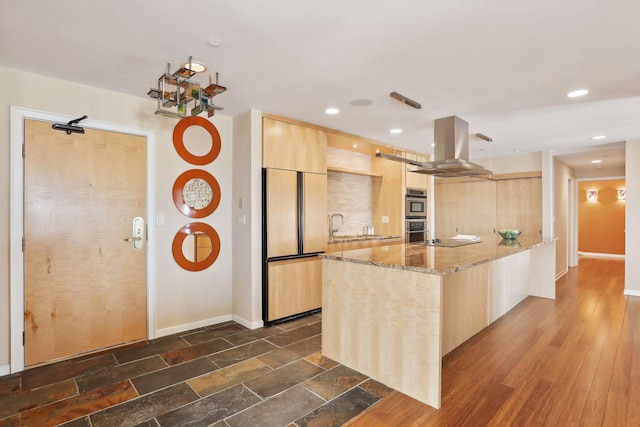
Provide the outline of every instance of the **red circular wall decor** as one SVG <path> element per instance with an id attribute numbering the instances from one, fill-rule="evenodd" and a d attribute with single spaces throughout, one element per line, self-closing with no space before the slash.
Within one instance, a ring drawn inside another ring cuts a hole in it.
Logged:
<path id="1" fill-rule="evenodd" d="M 207 224 L 199 222 L 195 222 L 186 225 L 177 232 L 172 243 L 172 252 L 175 260 L 179 266 L 189 271 L 201 271 L 211 266 L 217 258 L 220 252 L 220 239 L 218 234 L 213 227 Z M 183 252 L 183 244 L 185 240 L 189 235 L 198 234 L 207 234 L 211 242 L 211 251 L 207 257 L 200 261 L 193 261 L 187 258 Z"/>
<path id="2" fill-rule="evenodd" d="M 221 148 L 221 140 L 220 135 L 216 127 L 208 120 L 202 117 L 196 116 L 192 116 L 180 120 L 174 128 L 173 135 L 173 143 L 176 150 L 181 157 L 186 161 L 195 165 L 205 165 L 214 161 L 219 155 Z M 202 156 L 198 156 L 191 153 L 185 146 L 183 138 L 186 129 L 192 126 L 199 126 L 209 133 L 212 144 L 209 152 Z"/>
<path id="3" fill-rule="evenodd" d="M 221 190 L 219 184 L 214 176 L 203 170 L 195 169 L 191 169 L 181 174 L 175 181 L 172 192 L 174 203 L 180 212 L 189 217 L 194 218 L 203 218 L 214 212 L 217 208 L 221 199 Z M 198 178 L 204 180 L 210 187 L 212 191 L 212 197 L 209 204 L 201 209 L 196 209 L 190 206 L 185 202 L 183 193 L 185 184 L 193 178 Z"/>

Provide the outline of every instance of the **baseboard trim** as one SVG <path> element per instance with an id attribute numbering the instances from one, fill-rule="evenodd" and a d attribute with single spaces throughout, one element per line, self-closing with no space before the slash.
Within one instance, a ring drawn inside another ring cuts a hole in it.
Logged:
<path id="1" fill-rule="evenodd" d="M 620 259 L 625 259 L 625 255 L 623 254 L 616 254 L 598 253 L 582 252 L 578 252 L 578 256 L 591 257 L 603 258 Z"/>
<path id="2" fill-rule="evenodd" d="M 260 328 L 264 326 L 264 322 L 262 320 L 254 322 L 249 321 L 239 316 L 230 314 L 213 318 L 210 318 L 195 322 L 170 327 L 156 330 L 156 336 L 157 338 L 180 333 L 204 327 L 210 326 L 229 321 L 234 321 L 251 330 Z"/>
<path id="3" fill-rule="evenodd" d="M 200 321 L 170 327 L 156 330 L 156 336 L 157 338 L 184 332 L 195 329 L 213 325 L 233 320 L 232 315 L 231 314 L 227 315 L 217 317 L 205 319 Z"/>
<path id="4" fill-rule="evenodd" d="M 624 291 L 624 295 L 639 297 L 640 297 L 640 291 L 636 290 L 632 290 L 626 289 Z"/>
<path id="5" fill-rule="evenodd" d="M 233 320 L 234 321 L 247 328 L 252 330 L 260 328 L 264 326 L 264 322 L 263 320 L 252 322 L 245 319 L 239 316 L 235 315 L 232 316 Z"/>
<path id="6" fill-rule="evenodd" d="M 566 274 L 567 274 L 568 270 L 569 269 L 564 269 L 564 270 L 557 274 L 555 278 L 556 281 L 560 278 Z"/>
<path id="7" fill-rule="evenodd" d="M 10 366 L 11 365 L 0 365 L 0 377 L 3 376 L 8 375 L 11 373 Z"/>

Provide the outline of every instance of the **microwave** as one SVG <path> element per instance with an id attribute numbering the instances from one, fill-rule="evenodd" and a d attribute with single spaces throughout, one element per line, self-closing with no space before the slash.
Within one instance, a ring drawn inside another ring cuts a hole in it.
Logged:
<path id="1" fill-rule="evenodd" d="M 427 198 L 426 191 L 421 189 L 416 189 L 408 188 L 406 193 L 405 200 L 405 217 L 408 219 L 424 219 L 426 216 L 427 202 Z"/>

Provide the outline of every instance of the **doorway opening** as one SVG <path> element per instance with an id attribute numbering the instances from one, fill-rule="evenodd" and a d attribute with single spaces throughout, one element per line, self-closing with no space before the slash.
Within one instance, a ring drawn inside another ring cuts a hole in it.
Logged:
<path id="1" fill-rule="evenodd" d="M 577 250 L 580 256 L 589 256 L 625 259 L 625 240 L 626 180 L 624 176 L 617 177 L 587 178 L 579 179 L 577 185 L 577 196 L 575 204 L 578 214 L 578 245 Z"/>

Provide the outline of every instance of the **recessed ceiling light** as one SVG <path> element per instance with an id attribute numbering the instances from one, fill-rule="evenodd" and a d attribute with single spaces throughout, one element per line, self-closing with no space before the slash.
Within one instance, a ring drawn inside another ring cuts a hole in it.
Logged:
<path id="1" fill-rule="evenodd" d="M 191 60 L 190 62 L 186 62 L 183 66 L 185 68 L 191 69 L 193 71 L 197 73 L 199 73 L 203 72 L 207 69 L 206 67 L 203 63 L 196 61 Z"/>
<path id="2" fill-rule="evenodd" d="M 595 136 L 590 139 L 594 140 L 598 140 L 606 138 L 606 135 L 597 135 L 599 136 Z"/>
<path id="3" fill-rule="evenodd" d="M 402 129 L 398 128 L 394 128 L 390 130 L 390 133 L 393 134 L 398 134 L 402 133 Z"/>
<path id="4" fill-rule="evenodd" d="M 331 115 L 335 115 L 339 113 L 340 111 L 339 109 L 334 107 L 330 107 L 330 108 L 325 109 L 325 113 Z"/>
<path id="5" fill-rule="evenodd" d="M 592 160 L 591 163 L 596 164 L 598 164 L 602 162 L 603 161 L 598 159 L 596 160 Z"/>
<path id="6" fill-rule="evenodd" d="M 353 144 L 352 146 L 353 148 L 357 148 L 359 146 L 357 144 Z"/>
<path id="7" fill-rule="evenodd" d="M 521 153 L 525 151 L 522 149 L 514 149 L 513 152 L 516 153 Z"/>
<path id="8" fill-rule="evenodd" d="M 368 106 L 372 104 L 373 102 L 372 100 L 368 99 L 356 99 L 349 102 L 349 104 L 353 106 L 357 106 L 361 107 L 364 106 Z"/>
<path id="9" fill-rule="evenodd" d="M 572 98 L 580 97 L 588 94 L 590 92 L 586 89 L 580 89 L 572 91 L 568 93 L 567 92 L 567 97 Z"/>
<path id="10" fill-rule="evenodd" d="M 213 37 L 209 37 L 207 41 L 208 45 L 212 46 L 213 47 L 220 47 L 222 44 L 222 40 L 218 39 L 220 38 Z"/>
<path id="11" fill-rule="evenodd" d="M 431 147 L 435 147 L 435 143 L 433 143 L 432 142 Z"/>

